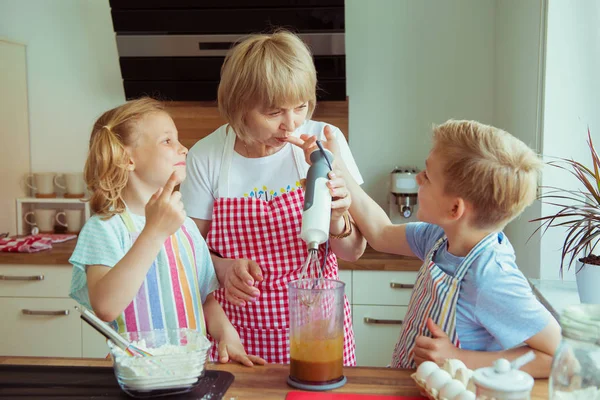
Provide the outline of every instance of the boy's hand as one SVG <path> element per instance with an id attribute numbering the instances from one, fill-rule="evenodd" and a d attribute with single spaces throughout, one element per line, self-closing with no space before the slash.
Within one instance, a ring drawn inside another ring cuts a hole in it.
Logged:
<path id="1" fill-rule="evenodd" d="M 154 193 L 148 202 L 145 207 L 146 221 L 147 219 L 146 228 L 156 235 L 161 236 L 168 237 L 179 229 L 184 222 L 186 215 L 179 191 L 174 191 L 175 186 L 179 183 L 175 172 L 174 171 L 163 188 Z"/>
<path id="2" fill-rule="evenodd" d="M 263 279 L 261 268 L 256 262 L 246 259 L 232 259 L 230 264 L 224 274 L 222 285 L 225 289 L 226 300 L 237 306 L 245 306 L 247 302 L 254 302 L 260 295 L 260 291 L 254 285 L 255 281 L 262 281 Z"/>
<path id="3" fill-rule="evenodd" d="M 432 332 L 433 337 L 419 336 L 416 338 L 414 350 L 414 359 L 417 365 L 417 366 L 426 361 L 432 361 L 441 366 L 448 358 L 459 358 L 460 349 L 459 349 L 452 343 L 447 335 L 439 326 L 435 324 L 431 318 L 428 317 L 427 324 L 428 329 Z"/>
<path id="4" fill-rule="evenodd" d="M 218 345 L 219 363 L 226 363 L 232 360 L 249 367 L 256 365 L 265 365 L 267 361 L 257 356 L 247 354 L 237 334 L 221 340 Z"/>

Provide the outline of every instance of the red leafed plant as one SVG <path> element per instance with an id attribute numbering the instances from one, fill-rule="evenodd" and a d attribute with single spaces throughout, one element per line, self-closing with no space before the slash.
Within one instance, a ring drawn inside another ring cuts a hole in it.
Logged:
<path id="1" fill-rule="evenodd" d="M 530 220 L 543 222 L 534 233 L 541 229 L 543 234 L 551 227 L 566 227 L 566 234 L 562 249 L 560 272 L 562 277 L 565 264 L 569 269 L 579 255 L 585 255 L 579 261 L 586 264 L 600 265 L 600 257 L 592 254 L 600 238 L 600 159 L 593 145 L 590 131 L 588 127 L 588 147 L 592 157 L 592 169 L 577 161 L 563 158 L 548 163 L 549 165 L 569 171 L 584 187 L 576 190 L 570 190 L 553 187 L 548 187 L 549 191 L 541 196 L 541 200 L 546 204 L 556 206 L 560 208 L 557 213 Z"/>

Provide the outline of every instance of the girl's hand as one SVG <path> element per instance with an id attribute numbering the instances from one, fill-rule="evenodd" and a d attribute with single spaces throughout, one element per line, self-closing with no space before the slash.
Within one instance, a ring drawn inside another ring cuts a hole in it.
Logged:
<path id="1" fill-rule="evenodd" d="M 265 365 L 267 361 L 257 356 L 247 354 L 240 340 L 239 335 L 235 332 L 227 336 L 218 343 L 218 355 L 220 363 L 226 363 L 232 360 L 249 367 L 256 365 Z"/>
<path id="2" fill-rule="evenodd" d="M 145 207 L 146 220 L 147 222 L 144 230 L 149 230 L 153 235 L 157 235 L 166 238 L 173 234 L 183 225 L 186 215 L 179 191 L 174 191 L 175 186 L 179 183 L 174 171 L 165 185 L 152 195 Z"/>
<path id="3" fill-rule="evenodd" d="M 226 299 L 233 304 L 237 306 L 244 306 L 249 302 L 255 301 L 260 295 L 260 291 L 254 285 L 255 281 L 261 282 L 263 278 L 261 269 L 257 263 L 251 260 L 245 259 L 231 259 L 231 264 L 226 270 L 223 278 L 222 285 L 225 289 Z"/>

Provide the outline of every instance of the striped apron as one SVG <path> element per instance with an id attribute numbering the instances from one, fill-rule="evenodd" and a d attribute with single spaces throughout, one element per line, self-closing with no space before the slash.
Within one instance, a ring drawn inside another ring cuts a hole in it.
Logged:
<path id="1" fill-rule="evenodd" d="M 186 227 L 182 225 L 180 229 L 168 238 L 147 273 L 146 277 L 134 299 L 111 325 L 120 333 L 126 332 L 149 331 L 156 329 L 170 329 L 187 328 L 200 331 L 206 335 L 206 331 L 197 271 L 195 245 Z M 131 246 L 139 235 L 132 218 L 127 210 L 119 215 L 130 234 Z"/>
<path id="2" fill-rule="evenodd" d="M 415 340 L 419 336 L 432 336 L 426 325 L 428 317 L 432 319 L 448 336 L 453 344 L 460 348 L 460 344 L 456 329 L 456 306 L 459 295 L 461 282 L 473 262 L 487 246 L 498 240 L 498 233 L 494 232 L 487 236 L 470 251 L 458 267 L 455 276 L 447 274 L 433 262 L 435 252 L 443 245 L 447 245 L 447 240 L 445 236 L 439 239 L 427 255 L 419 271 L 406 314 L 399 339 L 394 349 L 391 366 L 395 368 L 415 368 L 414 353 Z"/>
<path id="3" fill-rule="evenodd" d="M 270 363 L 289 363 L 289 316 L 288 283 L 300 278 L 302 265 L 308 255 L 306 244 L 300 238 L 304 192 L 301 188 L 278 195 L 269 201 L 255 198 L 243 198 L 229 197 L 229 173 L 234 150 L 235 134 L 231 133 L 226 138 L 218 185 L 218 197 L 214 202 L 211 227 L 207 237 L 208 247 L 223 257 L 235 259 L 243 258 L 255 261 L 261 267 L 264 280 L 255 284 L 262 294 L 255 300 L 241 307 L 235 306 L 226 300 L 223 287 L 213 293 L 220 303 L 229 319 L 238 332 L 247 352 L 261 357 Z M 352 328 L 351 312 L 348 300 L 344 296 L 344 340 L 343 361 L 346 366 L 356 365 L 354 336 Z M 323 272 L 325 278 L 339 280 L 337 257 L 330 250 Z M 293 145 L 293 155 L 300 178 L 304 178 L 307 171 L 302 150 Z M 320 245 L 319 258 L 321 262 L 325 256 L 324 246 Z M 217 349 L 214 345 L 212 357 L 216 357 Z"/>

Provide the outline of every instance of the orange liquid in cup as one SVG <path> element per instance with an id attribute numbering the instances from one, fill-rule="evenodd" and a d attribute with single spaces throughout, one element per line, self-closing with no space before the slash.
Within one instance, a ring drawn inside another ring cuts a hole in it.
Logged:
<path id="1" fill-rule="evenodd" d="M 306 339 L 296 335 L 290 339 L 290 375 L 292 379 L 302 382 L 314 384 L 325 384 L 340 380 L 343 376 L 343 352 L 344 336 L 340 335 L 333 338 L 321 339 Z"/>

